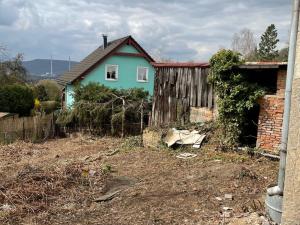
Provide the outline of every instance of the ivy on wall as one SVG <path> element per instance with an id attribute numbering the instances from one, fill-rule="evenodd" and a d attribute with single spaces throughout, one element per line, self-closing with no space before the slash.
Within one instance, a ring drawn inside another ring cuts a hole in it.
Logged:
<path id="1" fill-rule="evenodd" d="M 222 145 L 229 147 L 237 146 L 247 118 L 247 113 L 257 104 L 257 100 L 264 95 L 264 90 L 256 84 L 249 82 L 239 69 L 239 67 L 243 62 L 239 53 L 229 50 L 222 49 L 210 58 L 210 69 L 209 80 L 214 85 L 214 89 L 217 96 L 218 117 L 217 121 L 221 129 L 222 134 L 221 137 Z"/>

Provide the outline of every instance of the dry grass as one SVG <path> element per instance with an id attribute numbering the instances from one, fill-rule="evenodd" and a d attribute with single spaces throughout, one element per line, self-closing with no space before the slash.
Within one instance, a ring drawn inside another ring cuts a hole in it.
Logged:
<path id="1" fill-rule="evenodd" d="M 0 224 L 103 224 L 107 225 L 128 224 L 138 225 L 147 224 L 216 224 L 227 223 L 230 219 L 224 222 L 221 216 L 223 206 L 233 207 L 233 216 L 239 216 L 249 212 L 263 212 L 263 198 L 266 187 L 273 183 L 276 178 L 277 164 L 264 158 L 259 158 L 231 152 L 217 152 L 212 150 L 213 146 L 206 145 L 198 151 L 193 150 L 198 156 L 192 159 L 184 160 L 176 158 L 178 151 L 151 149 L 136 146 L 131 142 L 110 138 L 90 138 L 80 137 L 54 140 L 39 144 L 19 142 L 11 145 L 0 147 L 0 207 L 7 204 L 12 208 L 8 210 L 0 210 Z M 97 203 L 93 200 L 117 185 L 115 181 L 120 177 L 126 177 L 137 181 L 135 185 L 119 193 L 116 197 L 109 201 Z M 224 200 L 225 193 L 233 194 L 233 200 Z M 223 201 L 218 201 L 215 197 L 222 197 Z M 95 171 L 92 176 L 88 171 Z"/>

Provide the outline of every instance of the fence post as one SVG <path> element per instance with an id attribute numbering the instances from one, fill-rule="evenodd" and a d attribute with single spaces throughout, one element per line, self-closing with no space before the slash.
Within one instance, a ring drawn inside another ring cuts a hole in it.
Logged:
<path id="1" fill-rule="evenodd" d="M 121 131 L 122 130 L 121 136 L 123 139 L 124 135 L 124 131 L 125 117 L 125 101 L 123 97 L 122 100 L 122 127 Z"/>
<path id="2" fill-rule="evenodd" d="M 141 127 L 141 135 L 143 132 L 143 124 L 144 110 L 144 104 L 143 106 L 144 100 L 142 100 L 141 104 L 140 108 L 141 106 L 141 125 L 140 123 Z"/>
<path id="3" fill-rule="evenodd" d="M 112 109 L 111 118 L 111 135 L 115 134 L 114 133 L 113 121 L 113 117 L 114 105 L 112 101 L 111 111 Z"/>
<path id="4" fill-rule="evenodd" d="M 26 137 L 25 132 L 25 122 L 23 117 L 22 122 L 22 133 L 23 139 L 24 141 Z"/>

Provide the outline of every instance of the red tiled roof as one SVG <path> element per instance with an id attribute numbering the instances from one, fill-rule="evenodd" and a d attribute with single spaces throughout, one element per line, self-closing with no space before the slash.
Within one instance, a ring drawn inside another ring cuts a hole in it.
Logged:
<path id="1" fill-rule="evenodd" d="M 154 62 L 151 64 L 155 67 L 187 67 L 191 68 L 196 67 L 208 67 L 210 66 L 208 62 Z M 239 67 L 242 68 L 254 68 L 252 69 L 259 68 L 277 68 L 280 66 L 286 66 L 287 64 L 287 62 L 245 62 L 244 64 Z"/>
<path id="2" fill-rule="evenodd" d="M 208 67 L 209 65 L 209 63 L 205 62 L 198 63 L 192 62 L 155 62 L 151 64 L 155 67 L 190 67 L 188 68 L 195 67 Z"/>

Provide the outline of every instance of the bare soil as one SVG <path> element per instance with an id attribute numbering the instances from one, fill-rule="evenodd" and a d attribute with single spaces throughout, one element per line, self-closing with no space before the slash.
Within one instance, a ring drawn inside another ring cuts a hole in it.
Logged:
<path id="1" fill-rule="evenodd" d="M 264 197 L 268 186 L 275 183 L 278 163 L 265 158 L 248 155 L 244 153 L 215 151 L 213 146 L 207 144 L 197 151 L 187 148 L 175 151 L 163 147 L 159 148 L 148 148 L 132 146 L 129 141 L 116 138 L 90 138 L 81 136 L 77 137 L 52 140 L 37 144 L 19 142 L 9 145 L 0 147 L 0 224 L 94 224 L 117 225 L 172 224 L 176 225 L 209 224 L 235 224 L 236 218 L 245 217 L 251 213 L 263 214 L 264 208 Z M 180 159 L 175 156 L 184 150 L 198 154 L 194 159 Z M 118 192 L 109 199 L 97 202 L 95 200 L 104 195 L 120 189 L 121 186 L 122 191 Z M 224 207 L 230 207 L 228 217 L 224 218 Z M 224 194 L 232 194 L 233 199 L 225 199 Z"/>

